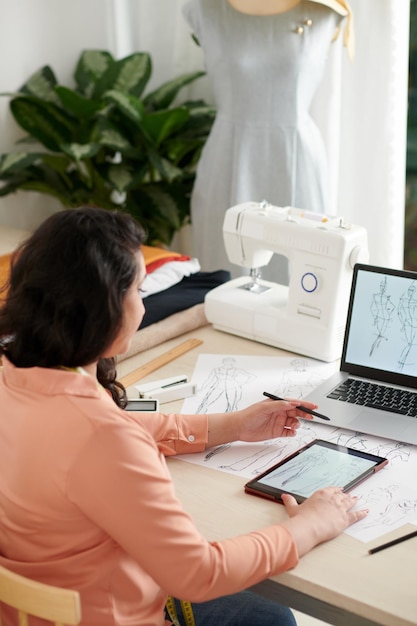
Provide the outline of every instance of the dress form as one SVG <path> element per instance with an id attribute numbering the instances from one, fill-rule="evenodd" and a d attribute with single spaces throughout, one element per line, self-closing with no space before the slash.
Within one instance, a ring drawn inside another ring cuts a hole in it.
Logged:
<path id="1" fill-rule="evenodd" d="M 199 163 L 192 199 L 192 227 L 195 253 L 206 272 L 221 268 L 230 270 L 234 276 L 242 274 L 242 269 L 229 263 L 223 245 L 222 227 L 225 210 L 241 202 L 266 200 L 278 206 L 293 206 L 316 212 L 331 212 L 328 202 L 329 189 L 326 156 L 321 136 L 309 114 L 309 107 L 321 79 L 332 40 L 346 14 L 337 1 L 339 10 L 335 11 L 324 1 L 269 0 L 263 8 L 274 12 L 265 14 L 248 13 L 263 3 L 252 0 L 189 0 L 184 7 L 184 15 L 204 50 L 207 73 L 212 83 L 217 116 Z M 275 260 L 275 255 L 266 270 L 262 270 L 262 276 L 275 281 L 270 271 Z M 293 7 L 282 12 L 276 10 L 288 6 Z"/>

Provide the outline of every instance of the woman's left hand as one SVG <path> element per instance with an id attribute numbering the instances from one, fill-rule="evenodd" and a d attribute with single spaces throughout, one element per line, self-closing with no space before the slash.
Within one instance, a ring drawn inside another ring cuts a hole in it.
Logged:
<path id="1" fill-rule="evenodd" d="M 278 401 L 269 399 L 257 403 L 237 412 L 236 417 L 238 421 L 239 435 L 239 440 L 244 441 L 260 441 L 280 437 L 293 437 L 300 425 L 298 417 L 302 417 L 305 419 L 312 419 L 311 415 L 302 411 L 298 406 L 302 405 L 310 409 L 316 409 L 317 405 L 310 402 L 298 400 L 282 400 Z"/>

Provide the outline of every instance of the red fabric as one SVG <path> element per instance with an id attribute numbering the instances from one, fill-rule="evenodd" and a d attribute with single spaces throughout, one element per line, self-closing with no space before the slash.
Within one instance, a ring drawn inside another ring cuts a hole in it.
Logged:
<path id="1" fill-rule="evenodd" d="M 184 255 L 177 256 L 165 257 L 146 264 L 146 271 L 148 274 L 156 270 L 156 269 L 169 262 L 178 261 L 190 261 L 191 257 Z"/>

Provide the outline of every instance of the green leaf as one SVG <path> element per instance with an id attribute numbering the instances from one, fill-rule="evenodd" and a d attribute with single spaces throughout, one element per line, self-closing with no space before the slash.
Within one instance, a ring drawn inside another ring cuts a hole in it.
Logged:
<path id="1" fill-rule="evenodd" d="M 13 99 L 10 104 L 10 107 L 14 117 L 17 122 L 22 128 L 35 137 L 44 145 L 49 149 L 53 151 L 59 151 L 61 144 L 71 142 L 72 136 L 72 127 L 68 119 L 60 109 L 50 102 L 43 102 L 31 97 L 24 96 Z"/>
<path id="2" fill-rule="evenodd" d="M 110 90 L 104 94 L 103 99 L 113 104 L 127 117 L 134 123 L 139 126 L 144 114 L 144 107 L 141 101 L 137 98 L 128 93 L 124 93 L 114 90 Z"/>
<path id="3" fill-rule="evenodd" d="M 58 172 L 45 165 L 41 162 L 27 168 L 23 171 L 15 172 L 12 178 L 8 179 L 6 185 L 0 187 L 0 195 L 5 195 L 5 192 L 10 193 L 17 190 L 34 191 L 48 194 L 58 198 L 67 206 L 69 205 L 72 189 L 72 184 L 70 179 L 66 176 L 62 177 Z"/>
<path id="4" fill-rule="evenodd" d="M 142 193 L 152 200 L 153 204 L 158 207 L 158 212 L 164 220 L 168 222 L 174 229 L 178 229 L 181 225 L 178 220 L 177 205 L 175 199 L 169 191 L 169 188 L 155 185 L 147 185 L 142 187 Z"/>
<path id="5" fill-rule="evenodd" d="M 12 153 L 1 155 L 0 164 L 0 178 L 4 176 L 4 174 L 8 174 L 24 170 L 33 163 L 38 160 L 38 153 L 17 152 Z"/>
<path id="6" fill-rule="evenodd" d="M 59 200 L 61 204 L 65 207 L 69 207 L 73 206 L 70 198 L 66 192 L 62 193 L 53 186 L 41 180 L 31 181 L 21 184 L 19 188 L 26 191 L 34 191 L 39 193 L 43 193 L 53 197 Z"/>
<path id="7" fill-rule="evenodd" d="M 110 65 L 114 64 L 115 61 L 110 53 L 106 51 L 94 50 L 86 50 L 81 53 L 74 74 L 76 84 L 81 93 L 87 97 L 91 97 L 97 83 L 105 73 Z"/>
<path id="8" fill-rule="evenodd" d="M 67 111 L 76 117 L 83 118 L 88 118 L 92 116 L 103 108 L 103 104 L 87 98 L 73 90 L 64 86 L 56 86 L 55 91 L 60 101 Z"/>
<path id="9" fill-rule="evenodd" d="M 181 89 L 188 84 L 205 75 L 206 73 L 202 71 L 185 74 L 165 83 L 155 90 L 146 95 L 144 99 L 144 103 L 148 110 L 157 110 L 169 107 Z"/>
<path id="10" fill-rule="evenodd" d="M 4 197 L 19 190 L 19 184 L 18 184 L 14 181 L 11 182 L 6 184 L 0 184 L 0 197 Z"/>
<path id="11" fill-rule="evenodd" d="M 132 183 L 133 178 L 131 173 L 126 167 L 118 165 L 111 165 L 108 169 L 107 177 L 113 188 L 120 192 L 126 191 Z"/>
<path id="12" fill-rule="evenodd" d="M 50 154 L 48 153 L 39 155 L 39 159 L 43 165 L 44 172 L 45 171 L 49 170 L 57 175 L 66 186 L 71 187 L 71 172 L 73 169 L 73 159 L 72 159 L 64 154 Z"/>
<path id="13" fill-rule="evenodd" d="M 199 155 L 204 144 L 204 142 L 198 138 L 194 139 L 192 138 L 188 139 L 181 136 L 179 138 L 175 138 L 169 141 L 168 145 L 166 147 L 167 155 L 172 162 L 177 166 L 182 165 L 183 167 L 187 164 L 191 165 L 195 163 L 196 160 L 195 155 Z"/>
<path id="14" fill-rule="evenodd" d="M 57 81 L 53 71 L 49 66 L 45 66 L 30 76 L 28 80 L 19 90 L 20 93 L 31 95 L 48 102 L 57 102 L 57 99 L 54 90 Z"/>
<path id="15" fill-rule="evenodd" d="M 183 127 L 189 117 L 189 112 L 186 108 L 178 107 L 179 108 L 162 111 L 158 111 L 145 115 L 143 121 L 142 125 L 148 136 L 152 138 L 153 142 L 158 146 L 168 137 Z"/>
<path id="16" fill-rule="evenodd" d="M 131 94 L 137 97 L 141 95 L 151 75 L 151 60 L 148 53 L 138 52 L 122 59 L 109 65 L 107 69 L 95 86 L 93 94 L 93 97 L 98 99 L 106 92 L 113 90 Z"/>
<path id="17" fill-rule="evenodd" d="M 95 141 L 102 146 L 105 146 L 111 149 L 115 152 L 128 150 L 132 148 L 131 143 L 119 129 L 105 120 L 101 120 L 98 125 L 98 129 L 99 129 L 95 135 Z"/>
<path id="18" fill-rule="evenodd" d="M 135 216 L 145 228 L 148 234 L 148 244 L 153 245 L 164 244 L 169 245 L 175 232 L 189 221 L 189 204 L 188 195 L 185 191 L 188 187 L 172 185 L 162 182 L 143 185 L 138 189 L 129 193 L 126 204 L 125 209 Z"/>
<path id="19" fill-rule="evenodd" d="M 38 144 L 39 142 L 38 141 L 35 137 L 28 135 L 26 135 L 16 141 L 16 145 L 25 144 L 39 145 Z"/>
<path id="20" fill-rule="evenodd" d="M 152 166 L 158 173 L 161 179 L 166 181 L 171 182 L 178 178 L 182 177 L 182 171 L 171 163 L 165 158 L 161 157 L 156 150 L 155 151 L 152 147 L 148 147 L 147 150 L 149 162 L 150 162 Z"/>
<path id="21" fill-rule="evenodd" d="M 193 137 L 202 137 L 206 139 L 211 129 L 216 115 L 216 111 L 214 107 L 204 104 L 199 101 L 193 101 L 189 102 L 187 101 L 181 105 L 184 106 L 189 110 L 189 118 L 186 125 L 182 130 L 185 136 L 188 134 Z"/>
<path id="22" fill-rule="evenodd" d="M 172 239 L 175 229 L 168 221 L 164 220 L 158 212 L 158 203 L 159 197 L 154 197 L 149 188 L 149 194 L 143 186 L 133 195 L 129 195 L 129 199 L 125 206 L 125 210 L 134 216 L 144 228 L 147 234 L 147 243 L 150 245 L 169 245 Z"/>
<path id="23" fill-rule="evenodd" d="M 61 148 L 64 153 L 76 161 L 80 161 L 84 159 L 89 159 L 96 155 L 100 149 L 100 145 L 95 143 L 85 144 L 72 143 L 70 144 L 61 144 Z"/>

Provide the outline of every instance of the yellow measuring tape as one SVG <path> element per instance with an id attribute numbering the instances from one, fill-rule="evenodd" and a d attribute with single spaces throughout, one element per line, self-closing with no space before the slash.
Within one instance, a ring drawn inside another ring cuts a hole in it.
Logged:
<path id="1" fill-rule="evenodd" d="M 195 626 L 194 616 L 191 603 L 186 601 L 180 601 L 180 603 L 186 626 Z M 173 596 L 168 596 L 166 604 L 166 608 L 169 616 L 174 625 L 175 626 L 181 626 L 179 621 L 175 603 Z"/>

